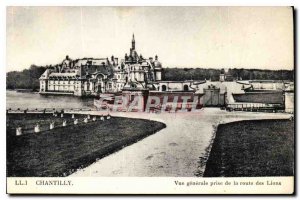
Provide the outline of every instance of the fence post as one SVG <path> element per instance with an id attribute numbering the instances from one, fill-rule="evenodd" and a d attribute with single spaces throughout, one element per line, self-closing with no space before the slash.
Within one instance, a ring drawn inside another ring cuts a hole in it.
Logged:
<path id="1" fill-rule="evenodd" d="M 38 122 L 34 128 L 34 132 L 36 133 L 40 132 L 40 128 Z"/>
<path id="2" fill-rule="evenodd" d="M 50 125 L 50 130 L 54 129 L 55 125 L 54 122 L 51 122 Z"/>
<path id="3" fill-rule="evenodd" d="M 22 128 L 21 127 L 17 127 L 16 130 L 16 135 L 18 136 L 22 135 Z"/>

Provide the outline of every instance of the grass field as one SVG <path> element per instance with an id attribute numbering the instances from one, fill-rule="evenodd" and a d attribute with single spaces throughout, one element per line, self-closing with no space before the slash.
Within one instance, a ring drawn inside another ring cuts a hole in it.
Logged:
<path id="1" fill-rule="evenodd" d="M 294 121 L 286 120 L 257 120 L 255 121 L 247 121 L 235 122 L 222 125 L 219 125 L 216 135 L 206 167 L 204 177 L 236 177 L 287 176 L 294 176 Z"/>
<path id="2" fill-rule="evenodd" d="M 7 177 L 22 177 L 47 176 L 51 177 L 60 176 L 66 176 L 72 173 L 76 170 L 87 166 L 99 159 L 137 141 L 162 129 L 165 128 L 165 124 L 158 122 L 148 120 L 124 118 L 117 118 L 113 117 L 108 120 L 85 123 L 81 123 L 77 125 L 71 125 L 64 127 L 61 126 L 51 130 L 46 130 L 49 125 L 50 121 L 55 121 L 56 124 L 61 124 L 63 120 L 59 117 L 55 117 L 45 114 L 7 114 Z M 16 132 L 14 128 L 17 125 L 24 127 L 24 135 L 19 136 L 15 136 Z M 38 121 L 41 125 L 42 132 L 38 133 L 31 133 L 34 125 Z M 63 116 L 70 124 L 73 120 L 70 115 Z M 82 121 L 83 116 L 78 115 L 75 117 Z"/>

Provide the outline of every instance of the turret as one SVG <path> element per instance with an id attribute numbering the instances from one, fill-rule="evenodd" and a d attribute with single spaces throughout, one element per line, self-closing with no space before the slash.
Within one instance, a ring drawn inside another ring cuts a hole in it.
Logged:
<path id="1" fill-rule="evenodd" d="M 133 33 L 132 44 L 132 50 L 135 50 L 135 40 L 134 35 Z"/>

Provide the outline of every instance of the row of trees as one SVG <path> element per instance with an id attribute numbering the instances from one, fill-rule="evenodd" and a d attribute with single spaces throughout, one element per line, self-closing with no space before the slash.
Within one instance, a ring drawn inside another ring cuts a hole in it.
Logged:
<path id="1" fill-rule="evenodd" d="M 224 70 L 217 69 L 195 68 L 163 68 L 163 76 L 164 80 L 171 81 L 195 80 L 207 80 L 218 81 L 220 73 L 224 73 Z M 235 80 L 290 80 L 294 80 L 294 70 L 271 70 L 249 69 L 245 69 L 241 68 L 241 69 L 234 68 L 228 70 L 228 73 L 232 75 Z"/>
<path id="2" fill-rule="evenodd" d="M 39 89 L 39 79 L 46 69 L 46 67 L 41 66 L 31 65 L 29 69 L 25 69 L 22 71 L 16 71 L 8 72 L 6 76 L 6 88 L 9 89 L 30 89 L 34 91 L 40 90 Z"/>
<path id="3" fill-rule="evenodd" d="M 39 90 L 39 77 L 43 74 L 47 67 L 41 66 L 31 65 L 29 69 L 25 69 L 22 71 L 13 71 L 7 73 L 6 82 L 6 89 L 26 89 Z M 170 81 L 196 80 L 208 80 L 217 81 L 219 80 L 219 76 L 222 70 L 218 69 L 192 68 L 163 68 L 163 80 Z M 232 75 L 234 79 L 251 80 L 294 80 L 294 70 L 270 70 L 248 69 L 235 69 L 229 69 L 228 73 Z"/>

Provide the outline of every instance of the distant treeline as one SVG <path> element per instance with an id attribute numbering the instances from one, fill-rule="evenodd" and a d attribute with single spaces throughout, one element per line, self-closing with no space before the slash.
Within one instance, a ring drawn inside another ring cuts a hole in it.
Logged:
<path id="1" fill-rule="evenodd" d="M 39 89 L 39 79 L 46 69 L 46 67 L 41 66 L 31 65 L 29 69 L 25 69 L 22 71 L 16 71 L 8 72 L 6 78 L 6 88 L 9 89 L 31 89 L 34 91 L 40 90 Z"/>
<path id="2" fill-rule="evenodd" d="M 25 69 L 22 71 L 13 71 L 7 73 L 6 82 L 6 89 L 26 89 L 39 90 L 39 77 L 43 74 L 47 67 L 41 66 L 31 65 L 29 69 Z M 217 81 L 219 80 L 219 76 L 222 70 L 218 69 L 192 68 L 163 68 L 163 80 L 171 81 L 196 80 L 208 80 Z M 228 73 L 232 75 L 234 79 L 251 80 L 294 80 L 294 70 L 270 70 L 248 69 L 235 69 L 229 69 Z"/>
<path id="3" fill-rule="evenodd" d="M 172 81 L 195 80 L 207 80 L 218 81 L 220 73 L 225 71 L 224 70 L 218 69 L 195 68 L 163 68 L 163 76 L 164 80 L 168 81 Z M 294 70 L 271 70 L 249 69 L 242 69 L 244 68 L 238 69 L 234 68 L 228 70 L 228 73 L 233 76 L 233 80 L 294 80 Z"/>

